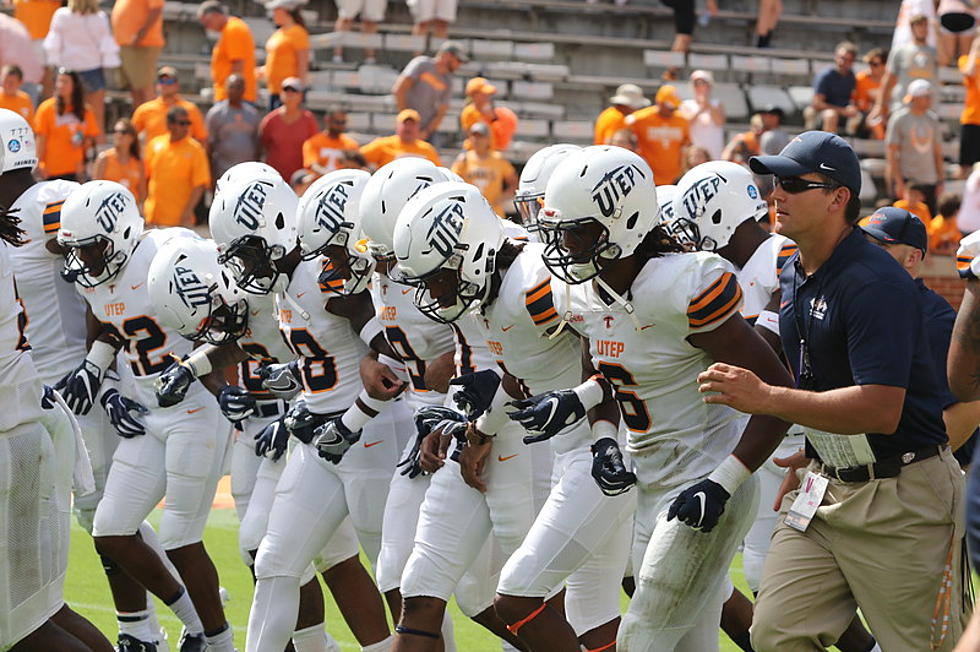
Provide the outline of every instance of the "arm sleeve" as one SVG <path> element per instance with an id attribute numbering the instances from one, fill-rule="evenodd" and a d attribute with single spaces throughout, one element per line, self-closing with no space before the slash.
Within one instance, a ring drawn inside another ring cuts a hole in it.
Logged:
<path id="1" fill-rule="evenodd" d="M 858 385 L 878 384 L 908 388 L 915 347 L 920 343 L 916 338 L 923 328 L 923 318 L 920 300 L 912 283 L 904 284 L 880 280 L 865 285 L 847 294 L 841 307 L 846 333 L 848 354 L 853 380 Z"/>
<path id="2" fill-rule="evenodd" d="M 708 332 L 715 329 L 741 308 L 743 296 L 734 271 L 731 265 L 718 256 L 710 256 L 701 262 L 694 277 L 694 290 L 690 293 L 687 308 L 688 333 Z"/>
<path id="3" fill-rule="evenodd" d="M 254 40 L 251 33 L 245 25 L 236 21 L 230 26 L 227 40 L 226 41 L 226 49 L 229 59 L 234 60 L 244 60 L 255 49 Z"/>
<path id="4" fill-rule="evenodd" d="M 549 274 L 545 279 L 534 285 L 525 292 L 524 300 L 525 308 L 532 322 L 537 326 L 546 329 L 556 324 L 559 316 L 556 308 L 551 283 L 551 278 Z"/>

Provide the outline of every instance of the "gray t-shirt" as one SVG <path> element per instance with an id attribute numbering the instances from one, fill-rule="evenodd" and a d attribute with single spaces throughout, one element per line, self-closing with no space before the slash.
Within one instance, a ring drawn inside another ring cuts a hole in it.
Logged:
<path id="1" fill-rule="evenodd" d="M 412 108 L 419 112 L 422 122 L 421 128 L 425 128 L 435 116 L 441 106 L 449 103 L 452 89 L 451 78 L 449 74 L 440 74 L 437 70 L 435 58 L 427 56 L 418 56 L 411 60 L 401 74 L 413 80 L 413 84 L 406 93 L 407 108 Z"/>
<path id="2" fill-rule="evenodd" d="M 920 46 L 913 43 L 907 43 L 890 52 L 886 66 L 887 71 L 894 75 L 897 80 L 890 99 L 893 111 L 900 109 L 909 83 L 916 79 L 925 79 L 936 85 L 938 74 L 938 67 L 935 49 L 929 46 Z"/>
<path id="3" fill-rule="evenodd" d="M 912 183 L 931 184 L 938 183 L 940 171 L 936 169 L 934 150 L 936 143 L 941 142 L 941 124 L 937 116 L 931 111 L 916 115 L 906 108 L 892 114 L 888 122 L 885 141 L 887 145 L 897 145 L 899 149 L 899 167 L 901 176 Z"/>
<path id="4" fill-rule="evenodd" d="M 764 132 L 760 139 L 760 149 L 762 154 L 767 155 L 777 155 L 790 143 L 791 139 L 790 135 L 780 127 L 776 129 Z"/>
<path id="5" fill-rule="evenodd" d="M 205 118 L 210 148 L 210 159 L 213 178 L 218 178 L 229 168 L 241 162 L 257 160 L 259 138 L 258 129 L 261 119 L 259 112 L 253 105 L 243 101 L 241 108 L 233 108 L 226 99 L 213 105 L 207 113 Z"/>

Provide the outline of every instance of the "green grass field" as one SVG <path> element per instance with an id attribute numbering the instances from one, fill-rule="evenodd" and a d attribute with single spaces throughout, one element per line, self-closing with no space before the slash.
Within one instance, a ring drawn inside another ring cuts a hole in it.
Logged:
<path id="1" fill-rule="evenodd" d="M 222 585 L 228 590 L 231 599 L 226 608 L 226 613 L 235 630 L 236 645 L 243 651 L 248 612 L 252 595 L 252 581 L 248 571 L 241 561 L 237 545 L 238 522 L 232 509 L 215 509 L 211 514 L 205 536 L 205 544 L 218 569 Z M 73 608 L 87 617 L 114 642 L 116 634 L 115 614 L 103 572 L 88 535 L 73 522 L 70 559 L 66 588 L 66 600 Z M 457 646 L 460 652 L 495 652 L 501 649 L 496 639 L 461 614 L 455 606 L 451 605 L 455 628 Z M 327 606 L 326 620 L 328 630 L 344 650 L 355 650 L 359 648 L 332 601 L 329 592 L 325 590 Z M 161 622 L 167 629 L 171 643 L 176 642 L 180 629 L 180 622 L 158 602 L 157 609 Z M 738 587 L 747 593 L 739 556 L 733 566 L 732 577 Z M 720 633 L 721 649 L 726 652 L 733 652 L 739 649 Z M 149 520 L 156 525 L 160 516 L 157 511 Z M 622 601 L 624 610 L 627 602 L 625 593 Z"/>

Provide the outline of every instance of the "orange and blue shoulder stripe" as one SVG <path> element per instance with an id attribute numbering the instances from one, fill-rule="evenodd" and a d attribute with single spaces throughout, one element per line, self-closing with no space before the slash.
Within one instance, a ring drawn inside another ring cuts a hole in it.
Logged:
<path id="1" fill-rule="evenodd" d="M 545 325 L 558 318 L 558 314 L 555 308 L 553 296 L 550 284 L 551 277 L 550 276 L 543 281 L 525 292 L 525 300 L 526 308 L 532 320 L 535 325 Z"/>
<path id="2" fill-rule="evenodd" d="M 43 227 L 44 233 L 56 233 L 60 228 L 61 210 L 65 200 L 58 200 L 60 201 L 51 202 L 47 204 L 43 212 Z"/>
<path id="3" fill-rule="evenodd" d="M 971 270 L 971 264 L 973 259 L 971 256 L 960 254 L 956 256 L 956 268 L 961 278 L 971 278 L 974 276 Z"/>
<path id="4" fill-rule="evenodd" d="M 734 273 L 726 272 L 703 291 L 690 301 L 687 312 L 690 328 L 701 328 L 727 318 L 739 306 L 742 299 L 742 292 Z"/>
<path id="5" fill-rule="evenodd" d="M 788 243 L 781 248 L 777 255 L 776 266 L 777 276 L 781 274 L 783 268 L 793 254 L 797 252 L 798 248 L 796 244 Z"/>

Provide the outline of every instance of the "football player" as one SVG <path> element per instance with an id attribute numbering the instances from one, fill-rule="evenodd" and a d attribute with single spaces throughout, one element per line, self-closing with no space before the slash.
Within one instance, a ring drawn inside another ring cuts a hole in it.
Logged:
<path id="1" fill-rule="evenodd" d="M 197 237 L 183 229 L 145 231 L 132 193 L 118 183 L 94 180 L 76 189 L 63 204 L 57 242 L 67 250 L 63 277 L 73 283 L 88 304 L 93 338 L 83 362 L 61 382 L 66 401 L 75 413 L 85 414 L 100 402 L 120 437 L 101 501 L 96 509 L 93 530 L 97 550 L 169 605 L 187 629 L 180 650 L 204 649 L 232 651 L 232 631 L 224 616 L 218 588 L 217 572 L 203 545 L 202 535 L 222 470 L 230 431 L 221 425 L 219 408 L 204 386 L 195 386 L 181 406 L 157 407 L 153 389 L 159 374 L 171 365 L 171 357 L 190 354 L 191 344 L 158 323 L 146 287 L 147 271 L 158 248 L 171 237 Z M 184 582 L 183 587 L 138 532 L 139 525 L 166 495 L 159 535 L 163 549 Z M 121 348 L 125 348 L 133 380 L 122 389 L 106 377 Z"/>

